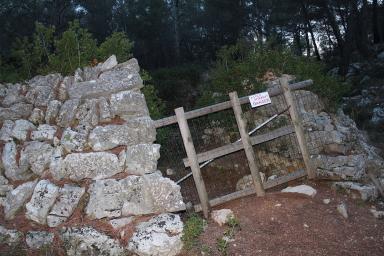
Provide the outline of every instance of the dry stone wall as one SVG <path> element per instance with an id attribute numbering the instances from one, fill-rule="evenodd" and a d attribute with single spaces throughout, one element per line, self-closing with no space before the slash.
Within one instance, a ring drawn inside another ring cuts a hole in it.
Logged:
<path id="1" fill-rule="evenodd" d="M 168 212 L 184 211 L 185 207 L 180 191 L 180 187 L 157 171 L 160 145 L 153 143 L 156 139 L 156 130 L 150 117 L 144 96 L 140 91 L 143 86 L 143 82 L 139 74 L 139 65 L 135 58 L 124 63 L 118 64 L 114 55 L 106 61 L 96 66 L 77 70 L 73 76 L 63 77 L 59 74 L 35 77 L 26 83 L 0 85 L 1 158 L 0 193 L 1 210 L 0 243 L 10 246 L 25 241 L 29 249 L 38 249 L 57 240 L 68 255 L 123 255 L 129 250 L 141 255 L 171 255 L 180 251 L 182 244 L 180 239 L 183 225 L 179 217 Z M 138 224 L 140 215 L 163 214 L 158 217 L 154 217 L 141 227 L 162 225 L 162 231 L 150 230 L 160 239 L 138 242 L 139 234 L 125 233 L 123 228 Z M 106 234 L 97 228 L 106 223 L 112 223 L 108 227 L 117 231 L 114 235 Z M 167 232 L 168 224 L 170 229 L 176 225 L 175 233 Z M 123 245 L 120 240 L 130 241 Z M 150 245 L 157 242 L 161 245 Z"/>

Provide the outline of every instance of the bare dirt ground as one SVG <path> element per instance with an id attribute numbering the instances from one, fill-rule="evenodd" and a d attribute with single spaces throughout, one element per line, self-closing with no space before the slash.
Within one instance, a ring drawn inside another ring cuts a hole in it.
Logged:
<path id="1" fill-rule="evenodd" d="M 313 198 L 304 195 L 289 193 L 270 192 L 263 198 L 252 196 L 232 201 L 214 209 L 231 208 L 240 224 L 240 229 L 235 232 L 234 241 L 229 243 L 226 255 L 236 255 L 240 256 L 255 255 L 269 255 L 273 256 L 286 255 L 357 255 L 365 256 L 384 255 L 384 220 L 377 220 L 369 210 L 373 205 L 363 202 L 359 199 L 354 199 L 342 191 L 335 191 L 327 185 L 320 183 L 310 183 L 311 186 L 317 189 L 317 195 Z M 196 248 L 182 254 L 185 255 L 202 255 L 201 247 L 206 255 L 224 255 L 218 251 L 217 239 L 221 238 L 228 227 L 220 227 L 210 219 L 206 229 L 199 239 L 200 245 Z M 338 212 L 335 207 L 342 202 L 347 205 L 349 217 L 345 219 Z M 322 202 L 328 197 L 332 201 L 327 205 Z"/>

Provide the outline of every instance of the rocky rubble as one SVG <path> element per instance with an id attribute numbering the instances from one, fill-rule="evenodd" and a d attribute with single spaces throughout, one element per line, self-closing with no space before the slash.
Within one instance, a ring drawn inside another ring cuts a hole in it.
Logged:
<path id="1" fill-rule="evenodd" d="M 180 191 L 180 187 L 157 171 L 157 161 L 160 156 L 160 145 L 153 144 L 156 139 L 156 129 L 150 117 L 144 96 L 140 91 L 143 85 L 137 60 L 133 59 L 123 63 L 118 64 L 114 55 L 107 60 L 94 67 L 79 68 L 73 76 L 62 77 L 59 73 L 35 77 L 19 84 L 0 85 L 0 134 L 2 166 L 0 176 L 0 202 L 3 207 L 5 225 L 0 227 L 0 242 L 13 246 L 24 241 L 29 248 L 35 250 L 47 246 L 51 246 L 54 240 L 54 233 L 58 234 L 55 239 L 62 240 L 68 255 L 126 255 L 128 248 L 120 244 L 116 237 L 111 237 L 97 229 L 108 222 L 116 229 L 129 225 L 136 225 L 133 221 L 136 215 L 168 213 L 184 210 L 185 206 Z M 151 247 L 154 251 L 174 253 L 182 248 L 181 238 L 182 223 L 178 215 L 160 215 L 156 220 L 161 221 L 162 232 L 152 228 L 156 224 L 147 224 L 147 236 L 155 236 L 147 241 L 145 247 Z M 83 225 L 79 222 L 85 219 L 93 219 L 92 225 Z M 49 227 L 56 228 L 55 233 L 41 231 Z M 13 222 L 22 218 L 26 223 Z M 144 226 L 139 224 L 138 230 Z M 134 247 L 133 251 L 141 251 Z M 175 235 L 168 233 L 175 231 Z"/>

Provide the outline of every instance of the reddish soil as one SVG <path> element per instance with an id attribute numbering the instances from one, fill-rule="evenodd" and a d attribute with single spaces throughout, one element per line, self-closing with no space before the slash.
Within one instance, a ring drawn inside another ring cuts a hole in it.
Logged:
<path id="1" fill-rule="evenodd" d="M 234 241 L 228 244 L 227 255 L 271 255 L 275 256 L 282 255 L 384 255 L 384 220 L 375 219 L 369 209 L 373 206 L 358 199 L 354 199 L 344 193 L 335 191 L 324 184 L 309 184 L 317 189 L 317 194 L 314 199 L 301 194 L 270 192 L 263 198 L 252 196 L 232 201 L 215 209 L 229 208 L 233 210 L 240 223 L 240 229 L 235 232 Z M 210 219 L 207 228 L 200 237 L 201 247 L 184 253 L 182 255 L 201 255 L 201 248 L 209 246 L 210 250 L 206 255 L 221 255 L 217 248 L 217 239 L 221 238 L 228 227 L 226 226 L 220 227 Z M 337 212 L 336 207 L 340 202 L 345 202 L 348 208 L 349 218 L 345 219 Z M 331 203 L 327 205 L 322 202 L 326 198 L 331 199 Z"/>

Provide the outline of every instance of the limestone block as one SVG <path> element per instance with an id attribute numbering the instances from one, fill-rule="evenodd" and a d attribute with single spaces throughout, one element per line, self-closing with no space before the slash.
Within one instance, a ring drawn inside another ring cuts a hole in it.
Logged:
<path id="1" fill-rule="evenodd" d="M 78 181 L 83 179 L 88 178 L 96 180 L 110 177 L 122 171 L 121 167 L 119 166 L 119 162 L 118 158 L 115 154 L 104 152 L 92 152 L 90 153 L 74 153 L 67 155 L 64 161 L 65 168 L 67 177 L 73 180 Z"/>
<path id="2" fill-rule="evenodd" d="M 53 124 L 55 121 L 59 113 L 61 106 L 61 102 L 57 100 L 53 100 L 49 102 L 46 113 L 45 118 L 46 123 L 49 124 Z"/>
<path id="3" fill-rule="evenodd" d="M 43 231 L 31 231 L 26 233 L 26 243 L 30 249 L 40 249 L 41 247 L 48 246 L 52 246 L 53 241 L 54 237 L 54 234 L 49 232 Z"/>
<path id="4" fill-rule="evenodd" d="M 63 103 L 60 109 L 59 115 L 58 116 L 56 120 L 57 124 L 61 127 L 69 127 L 72 123 L 74 120 L 74 116 L 75 118 L 76 111 L 80 102 L 78 99 L 74 99 L 72 100 L 68 100 Z"/>
<path id="5" fill-rule="evenodd" d="M 27 182 L 20 185 L 14 189 L 9 193 L 7 195 L 6 199 L 4 203 L 4 209 L 5 219 L 9 220 L 14 218 L 15 214 L 21 209 L 30 198 L 31 197 L 35 187 L 37 183 L 37 179 L 36 181 Z"/>
<path id="6" fill-rule="evenodd" d="M 27 140 L 27 136 L 30 131 L 36 130 L 36 127 L 30 122 L 26 120 L 20 119 L 22 120 L 16 120 L 12 132 L 12 136 L 17 139 L 20 140 L 24 141 Z"/>
<path id="7" fill-rule="evenodd" d="M 132 174 L 139 175 L 143 175 L 147 173 L 151 173 L 157 170 L 157 161 L 160 157 L 160 144 L 139 144 L 127 147 L 126 156 L 126 171 Z"/>
<path id="8" fill-rule="evenodd" d="M 133 119 L 131 118 L 133 117 L 148 116 L 149 114 L 145 99 L 143 94 L 139 92 L 129 91 L 123 91 L 118 93 L 111 95 L 110 100 L 111 111 L 113 116 L 118 116 L 125 120 Z"/>
<path id="9" fill-rule="evenodd" d="M 24 118 L 28 118 L 31 114 L 32 113 L 33 105 L 32 104 L 22 103 L 18 103 L 6 108 L 0 107 L 0 121 L 9 120 L 15 120 Z"/>
<path id="10" fill-rule="evenodd" d="M 0 131 L 0 140 L 7 142 L 12 140 L 12 132 L 14 125 L 14 121 L 10 120 L 5 120 L 3 123 L 3 125 Z"/>
<path id="11" fill-rule="evenodd" d="M 60 189 L 59 196 L 57 202 L 53 206 L 47 218 L 47 223 L 49 227 L 55 227 L 66 221 L 66 219 L 70 217 L 76 208 L 81 198 L 85 192 L 85 188 L 72 185 L 65 184 L 63 188 Z"/>
<path id="12" fill-rule="evenodd" d="M 147 256 L 151 255 L 164 256 L 172 256 L 177 255 L 181 252 L 183 245 L 181 240 L 183 229 L 183 224 L 179 216 L 174 214 L 165 213 L 152 218 L 147 222 L 140 223 L 137 227 L 137 229 L 130 240 L 129 239 L 128 249 L 140 256 Z"/>
<path id="13" fill-rule="evenodd" d="M 104 234 L 99 232 L 91 227 L 84 227 L 80 228 L 71 228 L 63 229 L 60 234 L 61 239 L 64 245 L 68 256 L 83 255 L 104 255 L 117 256 L 126 255 L 127 253 L 123 247 L 119 243 L 119 242 Z"/>
<path id="14" fill-rule="evenodd" d="M 46 225 L 46 219 L 49 211 L 55 202 L 55 201 L 59 194 L 59 187 L 58 187 L 47 180 L 41 180 L 35 187 L 31 200 L 26 204 L 26 217 L 31 220 L 36 222 L 42 225 Z"/>
<path id="15" fill-rule="evenodd" d="M 31 138 L 32 140 L 41 141 L 52 141 L 56 133 L 57 129 L 55 126 L 47 125 L 48 124 L 43 124 L 38 126 L 37 130 L 32 132 L 31 134 Z"/>

